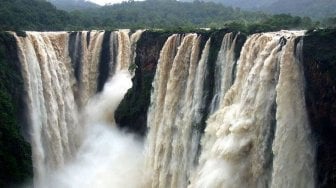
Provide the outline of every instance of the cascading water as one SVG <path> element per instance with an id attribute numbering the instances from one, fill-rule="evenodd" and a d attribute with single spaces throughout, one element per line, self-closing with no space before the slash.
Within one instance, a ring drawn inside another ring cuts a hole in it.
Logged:
<path id="1" fill-rule="evenodd" d="M 147 159 L 147 167 L 152 173 L 152 183 L 151 187 L 187 187 L 192 173 L 195 168 L 201 131 L 200 129 L 202 118 L 206 110 L 204 84 L 208 73 L 207 68 L 207 63 L 210 45 L 210 39 L 206 42 L 200 59 L 198 59 L 200 51 L 200 36 L 196 37 L 196 34 L 188 34 L 184 38 L 176 54 L 176 34 L 168 39 L 161 52 L 155 79 L 153 84 L 154 90 L 152 94 L 152 105 L 149 110 L 148 117 L 148 123 L 149 131 L 147 140 L 148 144 Z M 229 78 L 223 78 L 223 83 L 217 82 L 215 91 L 218 96 L 222 96 L 220 88 L 226 89 L 230 85 L 225 85 L 228 80 L 232 79 L 232 75 L 234 60 L 234 41 L 232 33 L 228 33 L 224 37 L 222 45 L 216 65 L 218 69 L 215 78 L 222 79 L 224 73 L 230 73 Z M 230 70 L 225 69 L 226 65 Z"/>
<path id="2" fill-rule="evenodd" d="M 294 49 L 296 36 L 303 33 L 287 32 L 256 34 L 249 38 L 243 48 L 238 64 L 236 79 L 233 85 L 225 95 L 223 105 L 207 121 L 207 125 L 202 142 L 202 152 L 199 165 L 190 187 L 228 187 L 232 188 L 253 187 L 259 188 L 264 187 L 314 187 L 314 154 L 305 109 L 304 100 L 302 72 L 299 61 L 294 54 Z"/>
<path id="3" fill-rule="evenodd" d="M 111 126 L 116 123 L 112 120 L 114 111 L 127 91 L 132 85 L 130 73 L 128 69 L 136 54 L 130 49 L 135 50 L 135 45 L 142 31 L 138 31 L 129 38 L 128 31 L 122 30 L 111 33 L 111 49 L 117 42 L 118 46 L 118 53 L 116 58 L 111 58 L 113 63 L 117 59 L 115 72 L 109 75 L 115 75 L 111 81 L 106 84 L 102 93 L 89 103 L 89 98 L 93 96 L 97 90 L 98 70 L 102 47 L 104 32 L 97 31 L 77 33 L 72 51 L 78 54 L 69 54 L 69 40 L 70 36 L 67 32 L 47 33 L 27 32 L 27 37 L 16 37 L 19 50 L 18 52 L 21 63 L 24 81 L 27 111 L 29 119 L 30 131 L 30 141 L 32 145 L 34 172 L 34 182 L 36 187 L 51 187 L 48 182 L 52 181 L 55 187 L 69 187 L 81 185 L 68 183 L 63 185 L 58 183 L 52 176 L 56 171 L 60 171 L 71 165 L 71 161 L 78 159 L 78 152 L 84 154 L 83 147 L 90 147 L 87 143 L 91 137 L 87 136 L 87 128 L 99 135 L 105 133 L 96 129 L 91 126 L 103 123 Z M 107 130 L 106 134 L 118 134 L 116 130 Z M 132 142 L 137 143 L 131 139 L 125 139 L 130 141 L 124 147 L 128 146 Z M 109 145 L 110 149 L 116 149 L 114 145 Z M 90 182 L 92 186 L 99 180 Z M 117 142 L 118 139 L 112 141 Z"/>
<path id="4" fill-rule="evenodd" d="M 222 40 L 221 48 L 218 54 L 217 60 L 215 66 L 215 80 L 214 91 L 215 95 L 212 101 L 210 108 L 210 113 L 212 113 L 216 111 L 220 106 L 222 106 L 224 95 L 231 86 L 233 83 L 234 78 L 233 77 L 235 63 L 236 63 L 234 51 L 235 50 L 236 42 L 238 35 L 234 35 L 233 33 L 229 33 L 225 35 L 224 34 L 223 42 Z"/>
<path id="5" fill-rule="evenodd" d="M 148 113 L 148 131 L 145 148 L 141 140 L 116 128 L 114 120 L 114 112 L 127 91 L 132 85 L 131 81 L 137 41 L 141 37 L 142 31 L 138 31 L 130 35 L 129 29 L 110 32 L 96 31 L 44 33 L 27 32 L 27 37 L 16 37 L 24 82 L 26 107 L 33 155 L 35 186 L 39 188 L 67 187 L 100 188 L 114 187 L 147 188 L 183 188 L 187 187 L 200 188 L 242 188 L 246 187 L 267 188 L 295 187 L 299 188 L 314 187 L 314 149 L 305 107 L 303 73 L 300 60 L 302 42 L 298 39 L 304 33 L 284 31 L 273 33 L 254 34 L 248 38 L 243 47 L 238 62 L 235 52 L 239 34 L 229 33 L 224 35 L 216 62 L 210 62 L 212 39 L 204 40 L 203 36 L 196 34 L 175 34 L 169 37 L 163 46 L 152 85 L 151 103 Z M 213 87 L 210 97 L 207 90 L 209 82 Z"/>
<path id="6" fill-rule="evenodd" d="M 71 87 L 71 76 L 68 68 L 70 63 L 64 47 L 66 45 L 67 33 L 53 33 L 43 34 L 32 32 L 25 38 L 17 38 L 19 49 L 19 56 L 21 63 L 24 80 L 26 101 L 29 120 L 32 149 L 34 165 L 35 182 L 37 183 L 44 179 L 44 175 L 48 173 L 48 168 L 57 168 L 63 165 L 65 161 L 71 157 L 74 153 L 78 144 L 75 132 L 77 124 L 77 111 Z"/>
<path id="7" fill-rule="evenodd" d="M 96 31 L 84 31 L 76 34 L 74 45 L 73 53 L 75 65 L 74 66 L 75 75 L 77 80 L 75 87 L 75 94 L 78 106 L 81 107 L 85 105 L 90 97 L 97 91 L 97 80 L 99 76 L 99 66 L 102 49 L 101 50 L 104 36 L 104 32 Z M 116 72 L 124 69 L 128 69 L 131 63 L 134 59 L 135 46 L 136 42 L 139 38 L 141 36 L 142 30 L 140 30 L 133 34 L 129 38 L 129 30 L 121 30 L 116 32 L 112 32 L 110 36 L 110 48 L 109 50 L 111 55 L 109 65 L 109 76 L 111 76 Z"/>
<path id="8" fill-rule="evenodd" d="M 315 165 L 314 167 L 315 150 L 311 136 L 311 132 L 306 111 L 304 88 L 304 82 L 303 69 L 300 60 L 302 60 L 302 47 L 303 43 L 302 38 L 295 49 L 295 40 L 291 37 L 288 42 L 288 46 L 285 50 L 283 56 L 280 66 L 280 73 L 279 82 L 276 88 L 277 94 L 276 100 L 277 106 L 276 118 L 277 126 L 275 134 L 275 138 L 272 149 L 274 154 L 272 178 L 272 187 L 302 187 L 311 188 L 315 187 L 314 171 Z M 296 56 L 293 55 L 293 51 L 296 51 Z"/>
<path id="9" fill-rule="evenodd" d="M 150 131 L 148 140 L 149 146 L 148 159 L 148 168 L 153 170 L 152 181 L 151 187 L 186 187 L 189 174 L 189 156 L 193 153 L 190 140 L 192 137 L 192 130 L 191 123 L 193 115 L 190 110 L 192 106 L 192 99 L 194 91 L 194 86 L 195 76 L 199 55 L 200 38 L 195 34 L 188 34 L 183 39 L 176 53 L 177 38 L 180 36 L 174 35 L 167 40 L 160 55 L 159 66 L 157 70 L 157 76 L 154 81 L 154 87 L 155 91 L 152 95 L 152 99 L 153 105 L 149 111 L 149 123 Z M 187 113 L 187 117 L 182 115 Z"/>
<path id="10" fill-rule="evenodd" d="M 114 112 L 127 91 L 132 86 L 131 75 L 127 70 L 122 70 L 115 73 L 115 75 L 106 83 L 102 92 L 91 98 L 86 106 L 82 117 L 85 122 L 83 126 L 84 131 L 83 134 L 84 139 L 75 157 L 64 166 L 52 172 L 46 177 L 46 182 L 40 187 L 57 188 L 70 188 L 75 187 L 88 188 L 97 187 L 101 188 L 118 187 L 126 187 L 133 188 L 142 187 L 146 180 L 143 155 L 143 144 L 141 140 L 133 135 L 118 130 L 113 120 Z"/>

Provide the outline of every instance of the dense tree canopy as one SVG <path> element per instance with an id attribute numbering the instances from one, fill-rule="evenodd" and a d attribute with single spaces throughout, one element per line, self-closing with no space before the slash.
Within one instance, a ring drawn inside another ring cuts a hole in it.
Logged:
<path id="1" fill-rule="evenodd" d="M 107 29 L 109 30 L 119 28 L 198 28 L 207 27 L 214 28 L 233 27 L 245 31 L 264 31 L 280 29 L 293 28 L 301 29 L 304 28 L 311 28 L 316 26 L 309 17 L 302 18 L 283 14 L 273 16 L 259 12 L 252 12 L 244 11 L 211 2 L 203 2 L 199 1 L 189 2 L 183 2 L 172 0 L 161 1 L 153 0 L 149 0 L 141 2 L 130 1 L 113 5 L 69 12 L 62 11 L 57 9 L 52 5 L 44 0 L 0 0 L 0 30 L 79 30 L 88 29 Z"/>
<path id="2" fill-rule="evenodd" d="M 18 29 L 31 30 L 60 30 L 64 28 L 70 18 L 68 14 L 63 11 L 57 10 L 54 6 L 47 2 L 40 0 L 0 0 L 0 26 L 2 30 L 14 30 Z"/>
<path id="3" fill-rule="evenodd" d="M 46 0 L 56 6 L 58 9 L 62 10 L 71 11 L 76 10 L 80 10 L 92 8 L 97 8 L 100 6 L 89 1 L 81 0 Z"/>
<path id="4" fill-rule="evenodd" d="M 291 14 L 297 16 L 308 16 L 314 19 L 320 19 L 325 17 L 336 16 L 336 0 L 203 0 L 205 1 L 209 1 L 221 3 L 227 6 L 239 7 L 245 10 L 252 10 L 257 11 L 255 10 L 267 12 L 274 14 L 285 14 L 283 13 Z M 191 0 L 184 0 L 187 1 L 193 1 Z"/>

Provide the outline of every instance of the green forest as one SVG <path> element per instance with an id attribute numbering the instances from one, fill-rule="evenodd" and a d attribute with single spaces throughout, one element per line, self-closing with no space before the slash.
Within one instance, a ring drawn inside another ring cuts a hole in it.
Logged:
<path id="1" fill-rule="evenodd" d="M 171 28 L 185 29 L 196 28 L 220 28 L 231 27 L 247 33 L 265 31 L 272 31 L 282 29 L 312 29 L 320 27 L 334 27 L 336 22 L 336 18 L 327 18 L 323 20 L 313 20 L 307 17 L 292 16 L 288 14 L 283 14 L 273 15 L 260 12 L 254 12 L 244 11 L 237 8 L 227 7 L 221 4 L 197 1 L 191 2 L 183 2 L 172 0 L 161 1 L 149 0 L 140 2 L 130 1 L 119 4 L 71 11 L 58 10 L 55 6 L 50 3 L 43 0 L 0 0 L 0 30 L 31 30 L 44 31 L 96 29 L 100 29 L 111 30 L 121 28 L 140 28 L 155 29 L 160 28 L 164 29 Z"/>

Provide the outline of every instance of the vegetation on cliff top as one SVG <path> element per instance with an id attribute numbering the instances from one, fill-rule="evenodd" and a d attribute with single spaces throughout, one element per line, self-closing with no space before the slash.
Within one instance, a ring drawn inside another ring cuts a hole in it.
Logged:
<path id="1" fill-rule="evenodd" d="M 130 1 L 119 4 L 77 11 L 67 12 L 56 9 L 53 5 L 48 2 L 41 0 L 0 0 L 0 30 L 36 30 L 40 31 L 49 30 L 72 30 L 95 29 L 102 29 L 111 30 L 117 28 L 195 28 L 208 27 L 213 28 L 238 27 L 247 31 L 265 31 L 283 29 L 306 29 L 318 27 L 319 22 L 314 22 L 308 17 L 301 18 L 283 14 L 274 16 L 258 12 L 252 12 L 244 11 L 211 2 L 203 2 L 199 1 L 189 2 L 182 2 L 173 0 L 165 1 L 161 1 L 149 0 L 140 2 Z"/>
<path id="2" fill-rule="evenodd" d="M 58 9 L 67 11 L 80 10 L 92 8 L 96 8 L 100 6 L 96 4 L 89 1 L 83 0 L 46 0 L 56 6 Z"/>
<path id="3" fill-rule="evenodd" d="M 65 28 L 71 18 L 69 14 L 64 11 L 57 10 L 54 6 L 47 2 L 39 0 L 0 0 L 0 30 L 61 30 Z"/>

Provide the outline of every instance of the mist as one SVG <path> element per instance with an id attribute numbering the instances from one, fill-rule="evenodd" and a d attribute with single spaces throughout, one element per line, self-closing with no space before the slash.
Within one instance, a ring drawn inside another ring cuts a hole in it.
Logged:
<path id="1" fill-rule="evenodd" d="M 113 78 L 105 84 L 103 92 L 93 97 L 88 103 L 81 115 L 81 119 L 83 131 L 82 134 L 83 141 L 75 157 L 61 168 L 55 171 L 50 171 L 46 177 L 36 187 L 43 188 L 75 188 L 73 187 L 87 188 L 100 187 L 98 188 L 119 187 L 136 188 L 141 186 L 145 181 L 143 147 L 143 141 L 135 135 L 120 130 L 116 125 L 113 118 L 114 112 L 123 98 L 127 91 L 132 86 L 131 77 L 128 71 L 122 71 L 115 74 Z"/>
<path id="2" fill-rule="evenodd" d="M 134 188 L 138 187 L 142 184 L 143 164 L 143 157 L 142 153 L 143 147 L 143 143 L 137 139 L 133 135 L 122 132 L 116 128 L 108 124 L 94 124 L 87 129 L 87 136 L 76 157 L 72 162 L 64 166 L 64 168 L 50 174 L 46 181 L 42 187 L 57 188 L 72 188 L 74 187 L 87 188 L 100 187 L 98 188 L 119 187 L 125 187 Z"/>
<path id="3" fill-rule="evenodd" d="M 110 5 L 124 2 L 127 2 L 127 0 L 86 0 L 87 2 L 91 2 L 102 6 L 106 5 Z M 140 0 L 136 0 L 138 1 Z"/>

